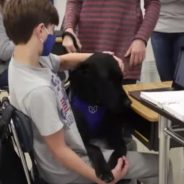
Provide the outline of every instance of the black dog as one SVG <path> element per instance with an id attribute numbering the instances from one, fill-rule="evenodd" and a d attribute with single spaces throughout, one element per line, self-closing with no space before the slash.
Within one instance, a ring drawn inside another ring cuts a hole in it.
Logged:
<path id="1" fill-rule="evenodd" d="M 122 88 L 122 83 L 123 77 L 117 62 L 112 56 L 108 54 L 96 53 L 79 66 L 75 70 L 70 73 L 71 91 L 71 103 L 74 114 L 76 119 L 77 125 L 90 159 L 94 167 L 97 176 L 106 182 L 110 182 L 114 179 L 112 174 L 111 169 L 115 167 L 118 158 L 126 154 L 126 146 L 123 140 L 122 130 L 123 124 L 126 120 L 126 116 L 127 112 L 130 107 L 130 101 L 125 93 Z M 99 147 L 93 144 L 93 139 L 99 139 L 103 140 L 107 143 L 108 147 L 115 150 L 111 156 L 109 161 L 107 164 Z"/>

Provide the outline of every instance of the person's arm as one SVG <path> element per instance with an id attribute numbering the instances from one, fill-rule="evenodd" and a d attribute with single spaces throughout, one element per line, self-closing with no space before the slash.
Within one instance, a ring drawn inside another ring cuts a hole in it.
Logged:
<path id="1" fill-rule="evenodd" d="M 83 62 L 87 59 L 93 54 L 91 53 L 68 53 L 70 54 L 66 54 L 59 56 L 60 65 L 62 70 L 70 70 L 74 69 L 77 65 Z"/>
<path id="2" fill-rule="evenodd" d="M 144 3 L 145 13 L 143 21 L 139 29 L 134 38 L 134 39 L 138 39 L 143 40 L 146 44 L 148 40 L 149 39 L 152 32 L 156 24 L 159 17 L 160 9 L 160 1 L 158 0 L 144 0 Z"/>
<path id="3" fill-rule="evenodd" d="M 146 48 L 147 42 L 155 26 L 159 16 L 160 8 L 160 4 L 159 0 L 144 0 L 145 14 L 143 21 L 131 44 L 127 51 L 125 55 L 125 57 L 130 57 L 129 62 L 130 67 L 138 65 L 142 63 L 145 57 Z"/>
<path id="4" fill-rule="evenodd" d="M 70 29 L 75 30 L 76 27 L 78 23 L 79 18 L 82 5 L 82 0 L 67 0 L 66 9 L 64 17 L 63 26 L 64 31 L 69 28 L 72 28 Z"/>
<path id="5" fill-rule="evenodd" d="M 5 27 L 4 27 L 2 14 L 0 12 L 0 60 L 4 61 L 8 61 L 11 57 L 13 53 L 14 48 L 14 44 L 13 43 L 8 37 L 6 33 Z"/>
<path id="6" fill-rule="evenodd" d="M 104 182 L 98 178 L 96 176 L 94 169 L 90 166 L 85 163 L 78 155 L 65 144 L 64 138 L 64 134 L 63 130 L 61 130 L 57 132 L 56 133 L 49 136 L 45 136 L 44 139 L 49 148 L 57 160 L 66 167 L 72 170 L 82 176 L 98 184 L 105 184 L 105 182 Z M 128 162 L 126 158 L 120 158 L 116 166 L 112 171 L 115 178 L 115 180 L 108 184 L 114 184 L 118 181 L 123 178 L 124 175 L 126 175 L 128 168 Z M 124 166 L 123 164 L 124 161 Z"/>
<path id="7" fill-rule="evenodd" d="M 68 32 L 72 34 L 75 38 L 76 41 L 79 48 L 80 50 L 81 48 L 81 44 L 76 34 L 75 33 L 76 26 L 77 26 L 80 15 L 81 8 L 82 4 L 82 1 L 80 0 L 67 0 L 66 9 L 66 10 L 62 27 L 63 28 L 63 32 Z M 63 41 L 62 43 L 63 45 L 69 53 L 72 52 L 77 52 L 77 48 L 75 48 L 72 38 L 69 36 L 67 35 L 63 37 Z"/>
<path id="8" fill-rule="evenodd" d="M 82 160 L 74 151 L 65 144 L 64 131 L 64 125 L 59 116 L 56 97 L 54 91 L 50 89 L 50 88 L 46 86 L 47 87 L 41 87 L 36 89 L 29 93 L 29 95 L 25 98 L 23 103 L 25 107 L 27 115 L 31 118 L 38 130 L 40 134 L 44 139 L 48 147 L 53 155 L 57 160 L 58 161 L 67 168 L 68 168 L 88 178 L 92 181 L 99 183 L 101 182 L 96 178 L 96 177 L 93 169 L 84 162 Z M 40 114 L 40 110 L 41 108 L 41 112 Z"/>
<path id="9" fill-rule="evenodd" d="M 63 130 L 61 130 L 57 132 L 56 133 L 49 136 L 45 136 L 44 139 L 49 148 L 57 160 L 63 165 L 69 169 L 71 169 L 71 170 L 96 183 L 102 183 L 96 176 L 94 170 L 94 169 L 86 164 L 82 159 L 65 144 L 64 138 L 64 134 Z"/>
<path id="10" fill-rule="evenodd" d="M 63 70 L 70 70 L 74 69 L 81 63 L 85 61 L 91 56 L 95 53 L 68 53 L 70 54 L 66 54 L 59 56 L 57 57 L 59 57 L 60 69 Z M 122 60 L 113 54 L 113 53 L 105 51 L 104 54 L 108 54 L 113 55 L 114 59 L 117 61 L 120 68 L 123 73 L 124 71 L 124 66 Z"/>
<path id="11" fill-rule="evenodd" d="M 63 34 L 63 39 L 62 44 L 66 49 L 68 53 L 77 52 L 81 50 L 82 46 L 80 42 L 80 41 L 72 28 L 68 28 L 68 30 L 67 28 Z M 74 41 L 72 38 L 73 36 L 76 42 L 77 46 L 75 46 Z M 73 35 L 72 37 L 70 36 Z"/>

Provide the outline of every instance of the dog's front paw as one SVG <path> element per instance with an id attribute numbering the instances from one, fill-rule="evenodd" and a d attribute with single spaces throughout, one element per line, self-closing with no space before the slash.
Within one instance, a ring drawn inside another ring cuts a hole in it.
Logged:
<path id="1" fill-rule="evenodd" d="M 107 171 L 103 173 L 96 173 L 97 177 L 99 178 L 106 183 L 109 183 L 114 180 L 114 177 L 112 173 L 111 172 L 107 172 Z"/>

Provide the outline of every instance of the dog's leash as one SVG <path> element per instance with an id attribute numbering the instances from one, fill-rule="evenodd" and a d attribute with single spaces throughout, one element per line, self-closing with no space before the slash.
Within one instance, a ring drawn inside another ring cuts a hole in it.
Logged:
<path id="1" fill-rule="evenodd" d="M 67 31 L 62 34 L 62 38 L 63 40 L 65 36 L 69 36 L 72 40 L 75 48 L 77 51 L 78 52 L 80 52 L 80 49 L 77 43 L 77 41 L 74 35 L 71 33 Z M 64 46 L 65 52 L 66 54 L 67 52 L 67 51 L 65 47 Z"/>

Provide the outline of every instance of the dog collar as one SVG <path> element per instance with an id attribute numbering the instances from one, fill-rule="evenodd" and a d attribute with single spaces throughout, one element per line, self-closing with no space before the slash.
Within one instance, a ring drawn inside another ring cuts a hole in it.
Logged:
<path id="1" fill-rule="evenodd" d="M 105 108 L 101 107 L 97 105 L 91 105 L 85 102 L 78 98 L 79 97 L 73 96 L 71 102 L 73 108 L 81 113 L 82 113 L 83 117 L 88 124 L 89 127 L 92 132 L 94 133 L 97 131 L 95 131 L 100 125 L 100 123 L 104 116 L 105 112 Z"/>

